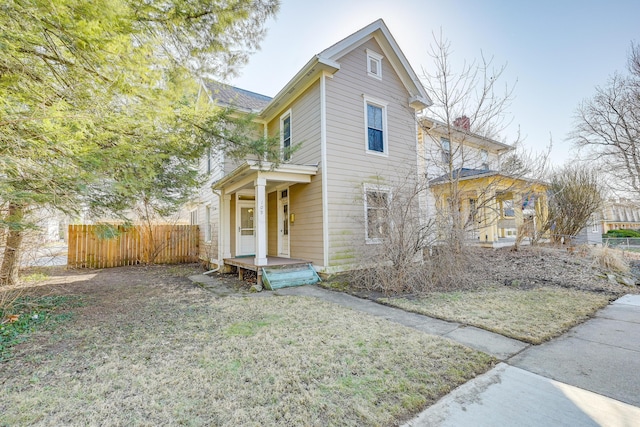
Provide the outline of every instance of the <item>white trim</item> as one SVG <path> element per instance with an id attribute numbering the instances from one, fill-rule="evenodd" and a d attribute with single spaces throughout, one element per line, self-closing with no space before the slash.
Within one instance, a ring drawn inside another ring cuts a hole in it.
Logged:
<path id="1" fill-rule="evenodd" d="M 237 192 L 235 196 L 236 200 L 235 204 L 236 206 L 235 213 L 236 217 L 235 244 L 235 256 L 255 255 L 257 251 L 257 242 L 256 236 L 257 232 L 256 227 L 257 218 L 256 205 L 256 201 L 248 200 L 240 200 Z M 241 253 L 241 209 L 244 208 L 251 208 L 254 210 L 253 223 L 254 253 Z"/>
<path id="2" fill-rule="evenodd" d="M 289 148 L 291 145 L 293 138 L 292 124 L 293 122 L 292 118 L 291 109 L 289 109 L 281 115 L 279 120 L 280 126 L 280 148 L 281 158 L 283 162 L 292 162 L 292 154 L 290 154 L 288 159 L 284 159 L 284 120 L 289 119 Z"/>
<path id="3" fill-rule="evenodd" d="M 364 132 L 365 152 L 368 154 L 387 157 L 389 153 L 388 140 L 387 111 L 388 102 L 373 98 L 363 94 L 364 116 Z M 371 105 L 382 109 L 382 121 L 383 151 L 381 152 L 369 149 L 368 128 L 368 106 Z"/>
<path id="4" fill-rule="evenodd" d="M 320 130 L 321 152 L 321 164 L 322 203 L 323 239 L 323 263 L 326 269 L 329 265 L 329 219 L 328 196 L 328 191 L 327 138 L 326 93 L 326 79 L 327 75 L 323 74 L 320 78 Z"/>
<path id="5" fill-rule="evenodd" d="M 377 79 L 382 81 L 382 65 L 383 55 L 369 49 L 366 49 L 367 62 L 366 67 L 367 65 L 367 72 L 369 76 Z M 373 61 L 376 65 L 377 70 L 373 72 L 371 66 Z"/>
<path id="6" fill-rule="evenodd" d="M 291 226 L 289 218 L 291 213 L 290 209 L 291 205 L 290 200 L 290 189 L 288 185 L 283 187 L 278 187 L 277 192 L 277 234 L 278 232 L 277 252 L 279 257 L 290 258 L 291 249 L 290 248 L 290 244 Z M 287 222 L 287 235 L 285 236 L 281 230 L 285 218 Z M 283 208 L 285 204 L 288 206 L 287 217 L 283 216 Z M 283 245 L 285 237 L 287 249 L 286 253 L 282 251 Z M 282 191 L 287 190 L 287 198 L 282 198 Z"/>
<path id="7" fill-rule="evenodd" d="M 363 186 L 363 201 L 364 215 L 365 237 L 365 244 L 377 244 L 381 243 L 383 239 L 379 238 L 369 238 L 368 225 L 368 217 L 367 194 L 369 192 L 377 192 L 386 193 L 390 203 L 392 195 L 391 192 L 391 188 L 387 186 L 383 186 L 375 184 L 371 184 L 365 183 Z"/>
<path id="8" fill-rule="evenodd" d="M 257 177 L 254 186 L 255 193 L 254 222 L 255 265 L 260 266 L 267 265 L 267 209 L 268 211 L 266 189 L 267 180 L 264 178 Z"/>

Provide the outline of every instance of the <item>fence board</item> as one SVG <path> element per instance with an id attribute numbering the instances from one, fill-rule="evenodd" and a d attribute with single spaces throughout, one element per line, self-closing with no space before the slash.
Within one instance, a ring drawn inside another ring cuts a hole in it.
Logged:
<path id="1" fill-rule="evenodd" d="M 171 264 L 197 262 L 199 251 L 199 233 L 198 226 L 184 225 L 155 225 L 150 228 L 138 226 L 130 227 L 120 226 L 114 226 L 117 231 L 113 237 L 104 232 L 104 226 L 92 225 L 69 225 L 68 242 L 68 268 L 104 268 L 145 263 L 158 263 Z"/>

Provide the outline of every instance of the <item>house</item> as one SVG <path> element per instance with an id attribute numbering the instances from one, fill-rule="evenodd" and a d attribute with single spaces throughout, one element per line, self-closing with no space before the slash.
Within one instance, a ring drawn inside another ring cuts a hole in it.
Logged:
<path id="1" fill-rule="evenodd" d="M 318 273 L 331 274 L 352 268 L 358 261 L 358 246 L 379 244 L 379 222 L 377 201 L 389 199 L 395 178 L 408 173 L 417 178 L 417 114 L 430 105 L 431 100 L 383 20 L 378 20 L 313 56 L 273 99 L 233 87 L 222 88 L 214 84 L 207 84 L 208 95 L 219 104 L 233 106 L 240 112 L 253 112 L 261 133 L 270 136 L 279 136 L 282 148 L 300 145 L 291 155 L 285 154 L 278 166 L 254 158 L 239 162 L 228 159 L 221 153 L 211 152 L 201 167 L 208 176 L 208 183 L 191 206 L 191 222 L 200 224 L 202 236 L 201 256 L 217 266 L 254 270 L 259 266 L 300 262 L 311 263 Z"/>
<path id="2" fill-rule="evenodd" d="M 600 219 L 601 223 L 601 233 L 604 234 L 611 230 L 622 229 L 627 229 L 640 230 L 640 208 L 638 204 L 628 199 L 621 198 L 617 200 L 610 200 L 605 202 Z"/>
<path id="3" fill-rule="evenodd" d="M 511 246 L 518 240 L 536 238 L 542 227 L 542 219 L 547 217 L 547 201 L 546 186 L 539 182 L 526 178 L 523 173 L 508 165 L 508 156 L 514 147 L 470 131 L 470 119 L 462 116 L 449 125 L 430 118 L 424 118 L 420 121 L 419 142 L 420 167 L 428 180 L 429 186 L 425 201 L 426 215 L 445 225 L 441 229 L 451 228 L 452 221 L 458 221 L 458 228 L 465 233 L 466 240 L 490 247 Z"/>

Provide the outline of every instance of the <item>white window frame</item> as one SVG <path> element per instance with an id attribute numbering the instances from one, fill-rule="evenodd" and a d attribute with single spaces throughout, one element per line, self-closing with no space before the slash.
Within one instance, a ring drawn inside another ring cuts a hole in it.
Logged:
<path id="1" fill-rule="evenodd" d="M 366 49 L 367 63 L 367 72 L 369 76 L 377 79 L 382 81 L 382 64 L 383 56 L 378 53 L 368 49 Z M 375 68 L 377 69 L 373 69 L 372 63 L 376 65 Z"/>
<path id="2" fill-rule="evenodd" d="M 489 169 L 489 155 L 488 150 L 484 149 L 481 149 L 480 151 L 481 163 L 482 167 L 487 170 Z"/>
<path id="3" fill-rule="evenodd" d="M 442 152 L 442 159 L 443 163 L 449 164 L 451 160 L 451 142 L 448 138 L 442 137 L 440 139 L 441 150 Z M 445 142 L 447 147 L 445 150 Z"/>
<path id="4" fill-rule="evenodd" d="M 198 220 L 198 210 L 197 208 L 195 209 L 190 211 L 190 225 L 199 225 Z"/>
<path id="5" fill-rule="evenodd" d="M 592 228 L 592 232 L 596 233 L 600 231 L 599 228 L 599 223 L 595 218 L 593 221 Z"/>
<path id="6" fill-rule="evenodd" d="M 363 198 L 364 214 L 365 236 L 365 244 L 379 244 L 383 242 L 383 239 L 378 237 L 369 237 L 369 207 L 367 203 L 367 196 L 369 192 L 387 193 L 387 199 L 389 204 L 392 199 L 392 195 L 390 187 L 369 184 L 365 184 L 363 188 Z"/>
<path id="7" fill-rule="evenodd" d="M 381 156 L 388 157 L 388 137 L 387 114 L 387 102 L 364 95 L 364 131 L 365 149 L 366 153 Z M 382 131 L 383 151 L 369 150 L 369 138 L 368 131 L 369 127 L 368 118 L 368 106 L 371 105 L 382 109 Z"/>
<path id="8" fill-rule="evenodd" d="M 205 206 L 205 225 L 204 234 L 205 242 L 209 244 L 212 240 L 212 234 L 211 213 L 211 205 L 209 204 Z"/>
<path id="9" fill-rule="evenodd" d="M 288 157 L 289 158 L 285 158 L 285 149 L 284 145 L 285 141 L 284 128 L 284 123 L 287 118 L 289 119 L 289 148 L 291 147 L 291 143 L 293 139 L 292 124 L 293 123 L 292 118 L 291 110 L 290 109 L 280 116 L 280 145 L 282 156 L 283 162 L 290 162 L 292 157 L 291 152 Z"/>

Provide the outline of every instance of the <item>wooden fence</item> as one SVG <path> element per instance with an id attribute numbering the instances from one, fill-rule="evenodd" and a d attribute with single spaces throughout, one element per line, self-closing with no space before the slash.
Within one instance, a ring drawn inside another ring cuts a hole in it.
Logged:
<path id="1" fill-rule="evenodd" d="M 181 225 L 155 225 L 150 228 L 141 226 L 103 225 L 69 225 L 68 236 L 68 268 L 103 268 L 150 263 L 176 264 L 181 263 L 197 262 L 199 253 L 199 226 Z"/>

